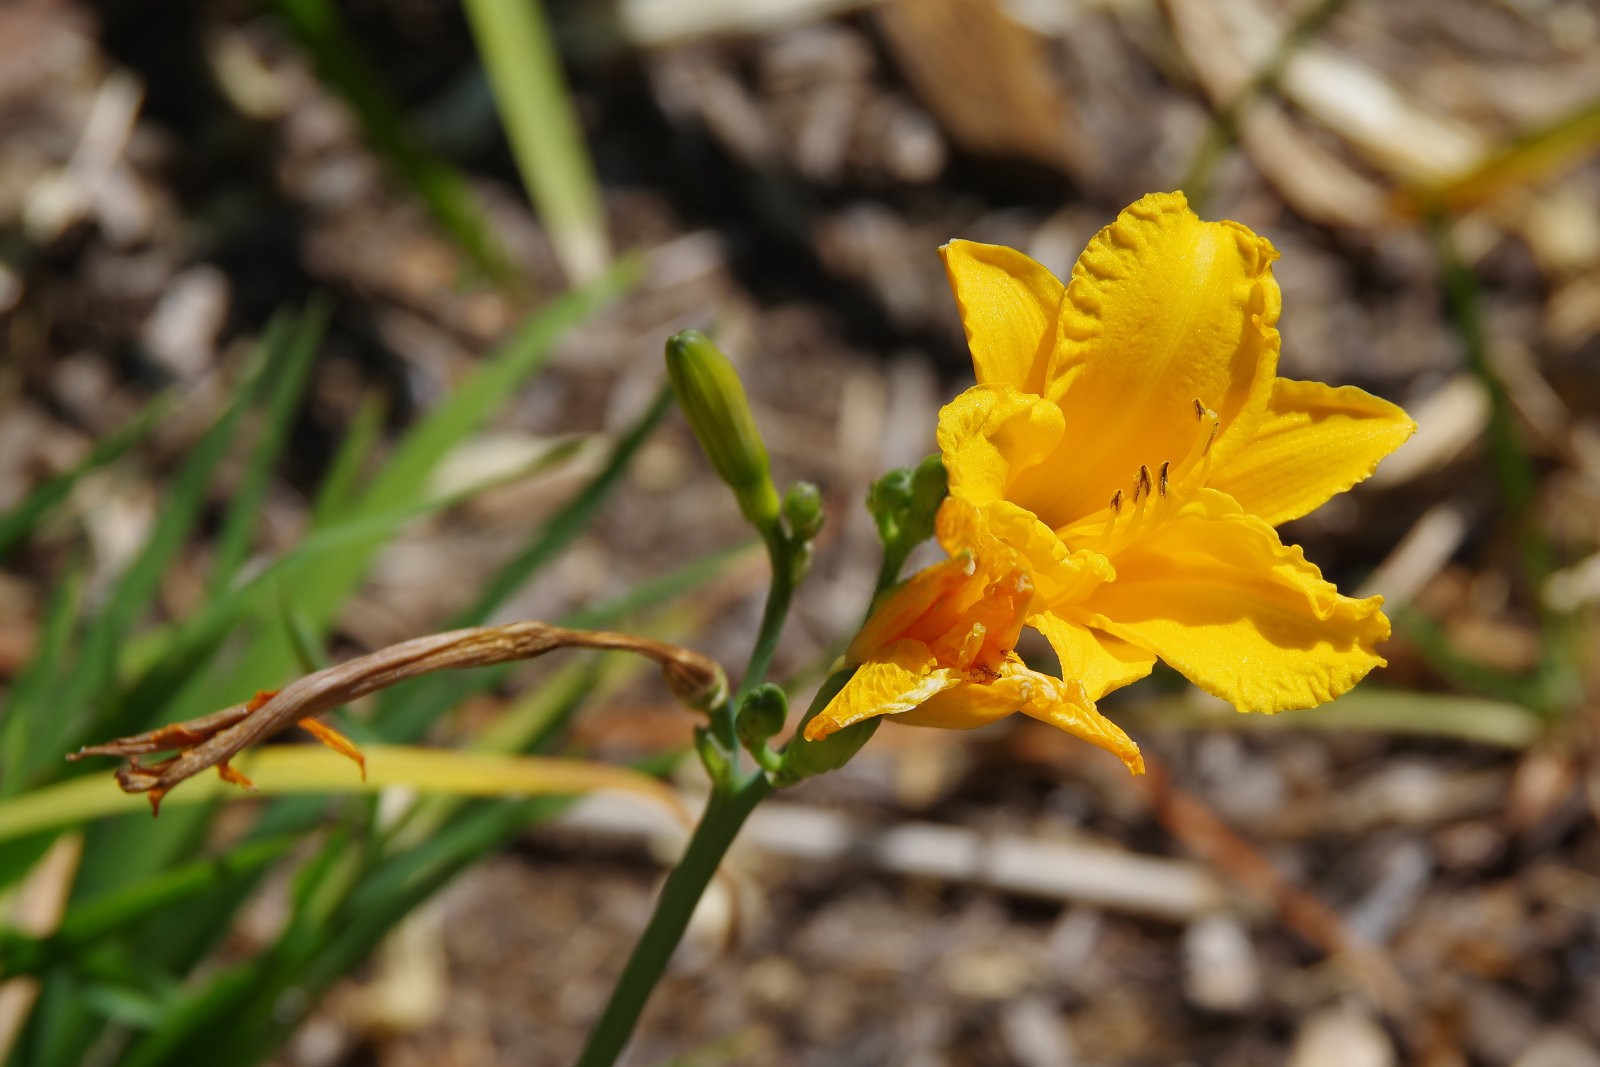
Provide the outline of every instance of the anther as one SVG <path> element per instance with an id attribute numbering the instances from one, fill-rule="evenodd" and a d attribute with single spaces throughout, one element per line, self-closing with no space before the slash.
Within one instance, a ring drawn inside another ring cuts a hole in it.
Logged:
<path id="1" fill-rule="evenodd" d="M 1122 503 L 1122 490 L 1118 489 L 1114 493 L 1110 501 L 1110 506 L 1114 513 L 1120 512 L 1120 508 Z"/>
<path id="2" fill-rule="evenodd" d="M 1197 420 L 1203 420 L 1205 411 L 1203 404 L 1198 398 L 1193 398 L 1193 404 Z"/>
<path id="3" fill-rule="evenodd" d="M 1159 469 L 1158 486 L 1160 495 L 1164 497 L 1167 495 L 1168 487 L 1168 480 L 1170 461 L 1163 461 Z"/>
<path id="4" fill-rule="evenodd" d="M 1152 484 L 1147 465 L 1141 464 L 1134 485 L 1133 499 L 1136 504 L 1144 496 L 1148 496 L 1152 490 Z"/>

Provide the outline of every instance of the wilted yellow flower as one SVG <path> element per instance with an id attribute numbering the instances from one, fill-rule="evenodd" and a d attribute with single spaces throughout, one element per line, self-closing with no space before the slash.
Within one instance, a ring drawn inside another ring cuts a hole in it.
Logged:
<path id="1" fill-rule="evenodd" d="M 940 412 L 938 437 L 951 488 L 939 516 L 938 539 L 958 559 L 915 576 L 877 611 L 851 649 L 862 670 L 807 729 L 815 737 L 875 714 L 942 726 L 976 726 L 1000 716 L 999 705 L 1037 715 L 1111 750 L 1137 771 L 1137 748 L 1094 709 L 1094 700 L 1149 673 L 1159 656 L 1195 684 L 1246 711 L 1272 712 L 1330 701 L 1384 662 L 1374 649 L 1390 632 L 1379 597 L 1345 598 L 1272 527 L 1309 512 L 1362 479 L 1415 429 L 1403 410 L 1357 389 L 1277 378 L 1279 290 L 1269 267 L 1277 255 L 1267 241 L 1235 222 L 1202 223 L 1176 193 L 1145 196 L 1089 242 L 1066 286 L 1029 257 L 1009 248 L 955 240 L 941 249 L 973 354 L 977 383 Z M 993 680 L 927 642 L 936 625 L 902 626 L 931 587 L 939 623 L 956 616 L 998 665 Z M 1023 623 L 1042 632 L 1059 657 L 1065 682 L 1026 670 L 1010 649 Z M 1000 599 L 1012 606 L 1016 626 L 991 627 Z M 957 592 L 944 591 L 951 566 L 971 570 Z M 1007 581 L 1027 586 L 1030 595 L 1008 593 Z"/>

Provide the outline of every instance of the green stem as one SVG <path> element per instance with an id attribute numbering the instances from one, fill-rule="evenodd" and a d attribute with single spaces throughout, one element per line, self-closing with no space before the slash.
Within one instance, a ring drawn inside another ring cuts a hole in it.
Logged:
<path id="1" fill-rule="evenodd" d="M 735 776 L 740 765 L 742 748 L 737 738 L 735 720 L 740 700 L 764 680 L 771 663 L 792 600 L 796 567 L 790 545 L 781 531 L 774 528 L 762 531 L 772 570 L 772 578 L 757 635 L 742 679 L 735 696 L 710 712 L 710 728 L 713 736 L 728 756 L 729 766 Z"/>
<path id="2" fill-rule="evenodd" d="M 648 997 L 660 979 L 689 922 L 695 908 L 747 815 L 774 789 L 765 774 L 758 772 L 735 789 L 715 788 L 681 860 L 663 886 L 649 922 L 634 949 L 601 1016 L 593 1028 L 577 1067 L 608 1067 L 615 1062 L 629 1040 Z"/>
<path id="3" fill-rule="evenodd" d="M 1489 448 L 1502 499 L 1502 509 L 1509 518 L 1521 553 L 1524 576 L 1540 611 L 1542 637 L 1540 670 L 1534 681 L 1537 690 L 1530 704 L 1545 717 L 1555 717 L 1582 700 L 1571 619 L 1545 606 L 1539 592 L 1554 566 L 1552 548 L 1539 526 L 1534 506 L 1537 480 L 1534 464 L 1518 429 L 1509 391 L 1490 358 L 1478 280 L 1471 266 L 1463 260 L 1454 242 L 1451 216 L 1437 208 L 1427 215 L 1440 266 L 1446 305 L 1468 367 L 1484 386 L 1491 402 L 1487 432 Z"/>
<path id="4" fill-rule="evenodd" d="M 794 592 L 794 558 L 790 548 L 781 532 L 774 530 L 764 534 L 773 573 L 772 580 L 756 639 L 734 703 L 764 681 L 774 655 Z"/>

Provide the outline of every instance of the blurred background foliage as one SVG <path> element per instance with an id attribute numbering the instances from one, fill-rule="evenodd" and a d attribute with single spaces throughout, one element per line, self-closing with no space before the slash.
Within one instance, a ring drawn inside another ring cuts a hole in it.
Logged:
<path id="1" fill-rule="evenodd" d="M 274 748 L 258 796 L 186 784 L 155 822 L 98 767 L 62 761 L 77 745 L 214 710 L 332 661 L 435 628 L 522 617 L 631 629 L 740 661 L 759 612 L 764 564 L 666 399 L 660 344 L 683 326 L 710 327 L 741 364 L 779 475 L 820 484 L 832 516 L 777 664 L 796 690 L 817 684 L 878 567 L 865 486 L 929 451 L 935 411 L 969 372 L 934 248 L 951 235 L 1013 244 L 1063 273 L 1093 231 L 1144 191 L 1182 186 L 1203 216 L 1238 218 L 1275 241 L 1285 298 L 1283 374 L 1359 384 L 1408 406 L 1421 430 L 1361 491 L 1296 524 L 1292 537 L 1346 589 L 1385 593 L 1397 625 L 1388 669 L 1330 708 L 1244 720 L 1160 676 L 1109 706 L 1153 756 L 1148 782 L 1048 730 L 1012 721 L 968 735 L 885 729 L 850 767 L 763 808 L 643 1024 L 636 1062 L 815 1063 L 1600 1064 L 1600 762 L 1595 719 L 1595 605 L 1600 595 L 1600 14 L 1587 0 L 1101 0 L 799 0 L 145 4 L 23 0 L 0 9 L 0 1051 L 14 1064 L 570 1062 L 646 912 L 659 865 L 682 831 L 653 806 L 585 798 L 524 760 L 520 778 L 461 797 L 453 757 L 567 753 L 677 776 L 693 720 L 632 664 L 595 656 L 419 679 L 333 716 L 360 743 L 437 745 L 436 782 L 366 794 L 315 755 Z"/>

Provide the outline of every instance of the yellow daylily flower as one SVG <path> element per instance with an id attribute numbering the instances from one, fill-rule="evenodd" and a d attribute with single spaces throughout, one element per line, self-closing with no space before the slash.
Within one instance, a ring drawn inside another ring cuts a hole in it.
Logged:
<path id="1" fill-rule="evenodd" d="M 816 737 L 875 714 L 926 725 L 979 725 L 1014 709 L 1051 721 L 1116 753 L 1137 771 L 1137 747 L 1093 707 L 1102 695 L 1147 675 L 1158 658 L 1242 711 L 1273 712 L 1325 703 L 1385 662 L 1374 649 L 1391 631 L 1378 597 L 1346 598 L 1274 530 L 1362 480 L 1416 428 L 1400 408 L 1358 389 L 1278 378 L 1280 292 L 1270 270 L 1276 253 L 1268 241 L 1234 222 L 1201 222 L 1179 192 L 1142 197 L 1090 241 L 1066 285 L 1024 254 L 1008 248 L 954 240 L 941 249 L 972 352 L 978 383 L 940 411 L 938 437 L 951 488 L 938 516 L 938 540 L 955 558 L 915 577 L 875 613 L 851 649 L 858 675 L 807 728 Z M 1011 648 L 1023 624 L 1041 631 L 1058 655 L 1063 680 L 1026 670 Z M 1021 614 L 999 629 L 988 621 L 1002 600 Z M 964 642 L 982 644 L 975 659 L 950 653 Z M 1007 583 L 1027 585 L 1030 596 L 1010 596 Z"/>
<path id="2" fill-rule="evenodd" d="M 1137 774 L 1144 770 L 1136 744 L 1113 723 L 1099 714 L 1080 681 L 1057 678 L 1028 669 L 1013 648 L 1036 599 L 1033 583 L 1019 555 L 993 543 L 983 558 L 969 550 L 923 570 L 895 590 L 873 613 L 847 651 L 847 660 L 860 666 L 847 684 L 806 727 L 805 738 L 814 741 L 867 718 L 889 715 L 902 724 L 971 729 L 1018 711 L 1059 727 L 1117 754 Z"/>
<path id="3" fill-rule="evenodd" d="M 1108 656 L 1119 662 L 1165 660 L 1197 685 L 1246 711 L 1272 712 L 1330 701 L 1384 662 L 1374 649 L 1390 632 L 1379 598 L 1344 598 L 1296 548 L 1283 546 L 1273 527 L 1306 514 L 1363 479 L 1416 428 L 1401 409 L 1359 389 L 1277 378 L 1279 290 L 1270 270 L 1276 253 L 1268 241 L 1234 222 L 1201 222 L 1180 193 L 1146 195 L 1090 241 L 1065 287 L 1021 252 L 955 240 L 942 250 L 974 356 L 978 383 L 940 412 L 939 439 L 950 479 L 951 506 L 974 512 L 945 547 L 955 552 L 989 532 L 1015 544 L 1018 535 L 1103 557 L 1114 578 L 1046 600 L 1029 621 L 1050 639 L 1069 677 Z M 976 308 L 1028 307 L 999 319 Z"/>

